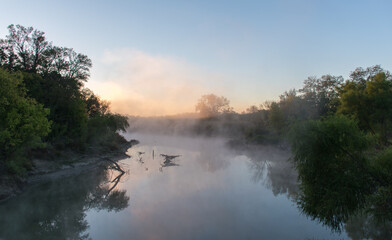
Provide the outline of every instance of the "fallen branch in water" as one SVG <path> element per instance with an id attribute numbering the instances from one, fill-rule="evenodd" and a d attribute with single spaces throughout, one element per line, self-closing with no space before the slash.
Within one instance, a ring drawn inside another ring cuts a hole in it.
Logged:
<path id="1" fill-rule="evenodd" d="M 176 158 L 182 156 L 180 155 L 172 155 L 160 154 L 161 157 L 162 155 L 165 159 L 166 160 L 172 160 Z"/>
<path id="2" fill-rule="evenodd" d="M 119 175 L 110 182 L 114 183 L 112 182 L 116 183 L 107 191 L 106 198 L 110 193 L 117 185 L 120 181 L 122 176 L 126 173 L 125 172 L 121 172 L 121 174 Z"/>
<path id="3" fill-rule="evenodd" d="M 172 155 L 160 154 L 160 156 L 164 157 L 165 160 L 162 165 L 161 163 L 161 167 L 160 172 L 162 168 L 163 167 L 176 166 L 180 166 L 177 164 L 172 162 L 172 160 L 178 157 L 180 157 L 180 155 Z"/>
<path id="4" fill-rule="evenodd" d="M 122 173 L 125 173 L 124 169 L 123 171 L 122 169 L 118 164 L 118 163 L 106 157 L 104 158 L 103 159 L 108 161 L 114 164 L 116 166 L 112 168 L 114 168 L 114 169 Z"/>

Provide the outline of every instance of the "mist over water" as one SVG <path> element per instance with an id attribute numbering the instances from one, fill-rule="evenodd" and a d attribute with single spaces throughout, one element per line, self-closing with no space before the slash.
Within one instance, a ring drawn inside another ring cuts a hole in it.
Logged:
<path id="1" fill-rule="evenodd" d="M 80 1 L 23 1 L 3 1 L 0 43 L 0 240 L 106 239 L 179 239 L 296 239 L 300 240 L 355 239 L 392 240 L 392 100 L 391 47 L 392 33 L 390 29 L 392 1 L 277 1 L 186 1 L 145 3 L 141 1 L 94 2 Z"/>
<path id="2" fill-rule="evenodd" d="M 293 200 L 298 187 L 296 173 L 287 160 L 290 156 L 289 152 L 271 147 L 262 147 L 234 150 L 226 145 L 226 139 L 217 138 L 186 137 L 158 134 L 134 133 L 125 133 L 127 139 L 138 139 L 141 143 L 127 150 L 130 157 L 117 162 L 127 172 L 119 178 L 120 173 L 112 169 L 98 168 L 92 172 L 64 179 L 56 179 L 36 185 L 10 202 L 0 206 L 0 215 L 8 217 L 0 220 L 0 239 L 27 239 L 26 236 L 35 236 L 42 239 L 224 239 L 347 239 L 346 234 L 338 235 L 334 234 L 328 229 L 300 214 Z M 165 156 L 174 156 L 169 161 Z"/>

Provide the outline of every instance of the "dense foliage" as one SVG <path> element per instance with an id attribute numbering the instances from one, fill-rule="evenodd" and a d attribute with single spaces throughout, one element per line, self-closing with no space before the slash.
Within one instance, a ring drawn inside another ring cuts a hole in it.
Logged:
<path id="1" fill-rule="evenodd" d="M 0 39 L 0 144 L 0 170 L 21 174 L 30 166 L 27 156 L 31 157 L 37 147 L 46 149 L 47 153 L 67 150 L 84 151 L 90 146 L 95 145 L 102 147 L 108 146 L 112 149 L 120 142 L 125 141 L 115 131 L 124 130 L 128 125 L 126 117 L 109 112 L 109 103 L 101 99 L 90 90 L 84 87 L 84 82 L 89 78 L 89 70 L 92 65 L 91 60 L 85 55 L 76 53 L 73 49 L 55 46 L 46 40 L 44 32 L 17 25 L 9 25 L 9 33 L 4 39 Z"/>
<path id="2" fill-rule="evenodd" d="M 40 143 L 41 138 L 47 136 L 50 130 L 50 122 L 47 118 L 50 109 L 44 108 L 42 104 L 38 104 L 35 100 L 26 96 L 26 90 L 22 83 L 22 74 L 11 74 L 4 70 L 0 69 L 0 158 L 2 161 L 0 164 L 5 164 L 11 172 L 19 172 L 23 171 L 24 163 L 19 157 L 22 152 L 23 151 L 36 146 Z"/>
<path id="3" fill-rule="evenodd" d="M 343 225 L 354 215 L 363 213 L 370 214 L 375 221 L 387 222 L 392 220 L 392 152 L 390 148 L 392 111 L 392 79 L 388 71 L 383 70 L 379 65 L 365 69 L 359 68 L 355 70 L 345 82 L 339 81 L 335 82 L 334 93 L 326 103 L 329 111 L 319 111 L 315 118 L 310 118 L 288 124 L 291 131 L 290 140 L 294 156 L 293 161 L 299 173 L 299 179 L 301 183 L 301 191 L 297 200 L 303 212 L 336 230 L 340 230 Z M 306 94 L 298 98 L 306 99 Z"/>
<path id="4" fill-rule="evenodd" d="M 392 222 L 392 77 L 390 73 L 379 66 L 355 69 L 346 81 L 340 76 L 325 75 L 320 78 L 310 77 L 305 80 L 303 88 L 298 90 L 291 90 L 281 95 L 279 101 L 267 102 L 259 107 L 251 106 L 242 114 L 234 113 L 230 107 L 228 99 L 211 94 L 202 96 L 196 106 L 196 110 L 203 118 L 185 124 L 194 126 L 190 132 L 210 136 L 223 135 L 237 139 L 242 138 L 247 142 L 285 145 L 286 139 L 290 142 L 293 155 L 292 160 L 298 171 L 301 188 L 296 200 L 303 212 L 336 230 L 340 230 L 344 224 L 349 228 L 355 225 L 350 217 L 365 213 L 370 214 L 369 218 L 384 222 Z M 126 117 L 109 112 L 109 103 L 101 99 L 90 90 L 84 87 L 84 82 L 87 81 L 92 63 L 86 55 L 76 53 L 73 49 L 55 46 L 47 41 L 43 32 L 18 25 L 9 25 L 9 33 L 4 39 L 0 39 L 0 174 L 6 172 L 20 174 L 30 167 L 28 157 L 39 147 L 49 153 L 69 149 L 76 151 L 84 151 L 94 146 L 104 149 L 114 150 L 124 140 L 116 132 L 124 129 L 129 125 Z M 175 119 L 166 119 L 155 124 L 160 129 L 180 130 Z M 144 125 L 146 120 L 142 119 Z"/>
<path id="5" fill-rule="evenodd" d="M 338 231 L 348 224 L 352 226 L 351 218 L 358 215 L 368 215 L 367 219 L 380 222 L 382 226 L 390 225 L 392 221 L 392 150 L 391 142 L 392 134 L 392 75 L 377 65 L 372 67 L 355 69 L 346 80 L 339 76 L 325 75 L 320 78 L 310 77 L 304 81 L 304 88 L 283 93 L 278 101 L 267 102 L 259 107 L 253 105 L 241 114 L 223 112 L 212 117 L 201 119 L 196 123 L 196 133 L 209 136 L 221 134 L 236 139 L 242 138 L 245 142 L 267 144 L 278 144 L 282 147 L 290 146 L 293 153 L 292 161 L 298 172 L 301 186 L 296 198 L 299 207 L 307 215 Z"/>
<path id="6" fill-rule="evenodd" d="M 344 116 L 332 116 L 321 120 L 314 120 L 304 123 L 298 123 L 294 128 L 291 141 L 294 156 L 293 159 L 297 167 L 302 192 L 299 196 L 299 204 L 305 213 L 331 226 L 336 228 L 355 211 L 364 207 L 366 200 L 366 196 L 371 193 L 371 189 L 374 183 L 374 180 L 369 170 L 369 163 L 367 158 L 365 158 L 365 153 L 371 143 L 370 139 L 359 129 L 355 121 Z"/>

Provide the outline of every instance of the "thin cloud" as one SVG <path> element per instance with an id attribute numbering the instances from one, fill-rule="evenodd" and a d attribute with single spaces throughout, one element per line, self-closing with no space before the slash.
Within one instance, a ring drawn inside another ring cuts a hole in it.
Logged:
<path id="1" fill-rule="evenodd" d="M 128 49 L 106 50 L 100 61 L 96 66 L 91 79 L 87 86 L 96 92 L 103 98 L 110 100 L 112 111 L 124 114 L 151 116 L 174 114 L 186 112 L 193 112 L 197 100 L 204 94 L 211 92 L 222 94 L 223 86 L 220 86 L 222 76 L 220 76 L 204 72 L 196 67 L 174 58 L 151 55 L 138 50 Z"/>

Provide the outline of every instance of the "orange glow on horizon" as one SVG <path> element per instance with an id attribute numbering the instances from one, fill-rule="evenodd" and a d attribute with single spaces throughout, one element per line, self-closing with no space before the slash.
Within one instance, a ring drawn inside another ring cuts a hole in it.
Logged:
<path id="1" fill-rule="evenodd" d="M 186 113 L 195 113 L 195 106 L 202 95 L 212 93 L 225 96 L 230 100 L 230 98 L 223 93 L 228 92 L 228 86 L 223 85 L 223 76 L 204 72 L 197 68 L 176 59 L 167 58 L 159 56 L 153 56 L 140 51 L 129 49 L 123 49 L 114 51 L 106 51 L 101 61 L 102 66 L 96 67 L 97 71 L 92 74 L 92 79 L 85 85 L 102 98 L 111 102 L 111 111 L 117 113 L 129 115 L 144 116 L 157 116 L 174 115 Z M 236 105 L 231 102 L 231 106 L 237 111 L 241 111 L 248 106 L 240 105 Z"/>

